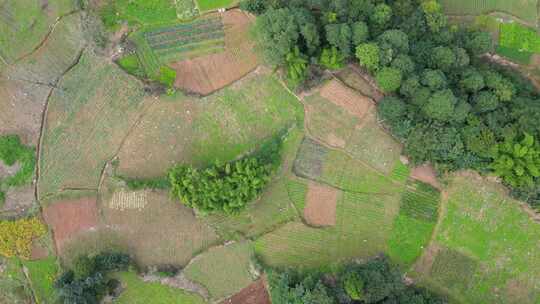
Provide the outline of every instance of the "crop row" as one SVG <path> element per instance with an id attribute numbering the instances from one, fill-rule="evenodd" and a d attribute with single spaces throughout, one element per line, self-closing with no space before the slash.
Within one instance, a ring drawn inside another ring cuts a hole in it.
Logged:
<path id="1" fill-rule="evenodd" d="M 202 27 L 194 29 L 190 31 L 175 32 L 171 32 L 166 34 L 146 37 L 147 41 L 151 44 L 156 44 L 164 42 L 171 40 L 175 40 L 179 38 L 189 37 L 196 36 L 200 34 L 214 32 L 224 32 L 223 26 L 218 24 L 219 25 L 215 25 L 207 27 Z"/>
<path id="2" fill-rule="evenodd" d="M 411 217 L 432 222 L 436 222 L 438 215 L 438 209 L 440 198 L 440 192 L 436 189 L 426 184 L 418 182 L 414 182 L 413 186 L 408 187 L 402 198 L 402 204 L 399 212 Z"/>
<path id="3" fill-rule="evenodd" d="M 215 32 L 211 33 L 203 34 L 197 36 L 181 39 L 169 41 L 159 44 L 151 45 L 152 48 L 156 50 L 160 50 L 179 47 L 197 43 L 206 42 L 204 41 L 220 39 L 222 42 L 224 37 L 224 32 Z"/>
<path id="4" fill-rule="evenodd" d="M 145 38 L 158 35 L 174 32 L 180 32 L 184 31 L 188 32 L 196 28 L 217 25 L 222 25 L 221 18 L 217 17 L 215 18 L 198 20 L 190 23 L 182 23 L 178 24 L 151 30 L 145 32 Z"/>

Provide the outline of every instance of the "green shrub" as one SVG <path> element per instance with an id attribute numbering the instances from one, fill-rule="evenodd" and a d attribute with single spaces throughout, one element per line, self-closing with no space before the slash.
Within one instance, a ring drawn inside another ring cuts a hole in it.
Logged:
<path id="1" fill-rule="evenodd" d="M 1 181 L 2 184 L 9 186 L 20 186 L 30 182 L 35 169 L 35 152 L 33 148 L 23 145 L 20 140 L 19 136 L 15 135 L 5 135 L 0 137 L 0 160 L 4 162 L 6 165 L 11 166 L 18 162 L 19 162 L 21 166 L 19 170 L 15 175 L 8 177 Z"/>
<path id="2" fill-rule="evenodd" d="M 398 69 L 390 67 L 385 67 L 380 70 L 376 75 L 377 83 L 381 89 L 385 92 L 393 92 L 400 88 L 402 79 L 402 72 Z"/>
<path id="3" fill-rule="evenodd" d="M 164 85 L 169 88 L 172 88 L 176 79 L 176 71 L 173 69 L 167 66 L 161 66 L 160 69 L 158 78 L 156 80 L 160 83 Z"/>
<path id="4" fill-rule="evenodd" d="M 140 64 L 137 55 L 133 54 L 129 55 L 128 55 L 121 58 L 117 61 L 118 65 L 128 73 L 138 77 L 144 77 L 145 73 Z"/>
<path id="5" fill-rule="evenodd" d="M 540 146 L 537 140 L 531 135 L 525 133 L 522 139 L 518 141 L 514 139 L 508 139 L 504 142 L 497 145 L 493 152 L 493 161 L 489 167 L 508 184 L 514 187 L 522 187 L 524 186 L 533 187 L 535 178 L 540 177 Z"/>
<path id="6" fill-rule="evenodd" d="M 345 58 L 341 53 L 339 53 L 336 47 L 330 47 L 332 48 L 327 48 L 322 51 L 319 62 L 321 65 L 331 70 L 336 70 L 341 68 L 344 66 Z"/>
<path id="7" fill-rule="evenodd" d="M 359 301 L 363 300 L 364 295 L 363 294 L 364 283 L 361 279 L 359 275 L 356 273 L 352 272 L 345 276 L 344 283 L 343 282 L 344 289 L 347 294 L 352 300 Z"/>

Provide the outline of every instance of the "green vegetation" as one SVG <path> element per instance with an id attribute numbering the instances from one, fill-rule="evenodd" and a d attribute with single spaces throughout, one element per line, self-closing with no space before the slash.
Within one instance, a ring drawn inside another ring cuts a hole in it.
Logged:
<path id="1" fill-rule="evenodd" d="M 213 248 L 204 253 L 195 260 L 184 270 L 184 274 L 190 279 L 203 285 L 208 289 L 211 298 L 215 300 L 222 299 L 231 295 L 239 291 L 251 283 L 254 278 L 250 271 L 254 270 L 252 263 L 253 251 L 249 242 L 242 242 Z"/>
<path id="2" fill-rule="evenodd" d="M 499 44 L 497 48 L 497 53 L 523 65 L 528 65 L 530 62 L 530 57 L 535 53 L 540 53 L 540 35 L 534 30 L 526 27 L 516 22 L 512 23 L 501 23 L 500 25 Z"/>
<path id="3" fill-rule="evenodd" d="M 446 12 L 452 15 L 476 15 L 483 14 L 495 11 L 504 12 L 518 17 L 535 25 L 538 17 L 537 8 L 537 0 L 510 1 L 506 0 L 478 0 L 474 1 L 464 0 L 440 0 L 445 11 Z"/>
<path id="4" fill-rule="evenodd" d="M 135 54 L 130 54 L 132 55 L 128 55 L 121 58 L 117 61 L 118 65 L 128 73 L 139 77 L 144 77 L 144 71 L 143 71 L 138 58 Z"/>
<path id="5" fill-rule="evenodd" d="M 152 283 L 146 282 L 139 278 L 135 272 L 119 272 L 111 275 L 114 278 L 125 284 L 126 288 L 115 301 L 115 303 L 122 304 L 145 304 L 149 303 L 156 304 L 182 303 L 183 304 L 204 304 L 205 302 L 200 296 L 186 292 L 181 289 L 163 285 L 157 282 Z"/>
<path id="6" fill-rule="evenodd" d="M 199 14 L 193 0 L 182 0 L 178 1 L 162 0 L 108 0 L 106 4 L 100 8 L 100 15 L 103 22 L 107 27 L 113 29 L 125 22 L 131 25 L 145 25 L 168 22 L 191 18 Z"/>
<path id="7" fill-rule="evenodd" d="M 107 277 L 110 272 L 126 270 L 131 262 L 130 258 L 127 254 L 108 252 L 104 252 L 92 257 L 84 256 L 79 256 L 72 268 L 66 271 L 55 281 L 54 285 L 61 301 L 65 303 L 99 303 L 103 297 L 113 292 L 120 282 Z"/>
<path id="8" fill-rule="evenodd" d="M 2 267 L 2 272 L 0 272 L 0 299 L 10 304 L 24 304 L 31 303 L 32 298 L 30 285 L 26 279 L 22 269 L 22 265 L 19 259 L 15 258 L 5 258 L 0 255 L 0 267 Z"/>
<path id="9" fill-rule="evenodd" d="M 350 303 L 354 301 L 360 301 L 364 303 L 394 303 L 409 304 L 416 303 L 435 304 L 446 303 L 441 297 L 426 290 L 418 288 L 413 285 L 406 286 L 402 280 L 402 273 L 384 257 L 370 260 L 364 264 L 347 264 L 332 272 L 327 273 L 315 272 L 299 272 L 292 270 L 281 270 L 269 269 L 268 278 L 272 303 L 277 304 L 302 303 L 318 303 L 323 304 Z"/>
<path id="10" fill-rule="evenodd" d="M 389 242 L 388 255 L 395 261 L 405 266 L 411 266 L 421 254 L 430 241 L 432 233 L 438 218 L 438 206 L 440 199 L 440 194 L 438 190 L 426 184 L 419 182 L 409 182 L 406 190 L 402 197 L 400 209 L 398 216 L 396 217 Z"/>
<path id="11" fill-rule="evenodd" d="M 262 147 L 260 152 L 255 155 L 246 157 L 236 161 L 222 165 L 217 164 L 208 168 L 202 169 L 179 165 L 172 168 L 168 173 L 172 195 L 177 198 L 184 204 L 205 214 L 219 211 L 228 214 L 237 213 L 245 208 L 247 203 L 257 198 L 270 180 L 272 174 L 280 163 L 280 138 Z"/>
<path id="12" fill-rule="evenodd" d="M 21 166 L 15 174 L 4 178 L 0 178 L 0 206 L 5 202 L 5 190 L 10 187 L 16 187 L 31 183 L 34 173 L 36 164 L 35 149 L 22 144 L 18 135 L 4 135 L 0 137 L 0 161 L 4 163 L 4 165 L 11 166 L 18 164 Z"/>
<path id="13" fill-rule="evenodd" d="M 232 5 L 235 1 L 236 0 L 196 0 L 198 4 L 199 9 L 203 12 L 211 10 L 213 10 L 221 8 L 226 8 Z"/>
<path id="14" fill-rule="evenodd" d="M 518 202 L 509 198 L 501 185 L 470 174 L 464 174 L 453 177 L 448 190 L 448 204 L 446 214 L 435 238 L 437 247 L 442 247 L 436 257 L 431 270 L 421 274 L 421 278 L 426 280 L 427 284 L 445 288 L 460 301 L 478 303 L 510 302 L 515 301 L 526 304 L 536 304 L 540 293 L 540 289 L 531 282 L 539 281 L 540 259 L 533 249 L 539 243 L 540 226 L 522 210 Z M 492 293 L 496 287 L 501 293 Z"/>
<path id="15" fill-rule="evenodd" d="M 526 65 L 530 64 L 531 58 L 533 54 L 533 53 L 525 51 L 521 51 L 517 49 L 500 46 L 496 46 L 496 53 L 510 60 L 519 64 Z"/>
<path id="16" fill-rule="evenodd" d="M 53 286 L 57 276 L 59 273 L 59 267 L 55 257 L 50 257 L 42 260 L 30 261 L 23 261 L 23 265 L 28 269 L 28 273 L 35 296 L 37 297 L 38 303 L 54 303 L 56 296 L 55 291 Z"/>

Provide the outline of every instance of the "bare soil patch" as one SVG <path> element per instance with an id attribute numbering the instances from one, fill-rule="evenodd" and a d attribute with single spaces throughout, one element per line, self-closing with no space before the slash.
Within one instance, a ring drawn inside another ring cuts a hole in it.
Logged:
<path id="1" fill-rule="evenodd" d="M 259 279 L 247 287 L 243 289 L 238 293 L 229 298 L 224 300 L 219 304 L 271 304 L 270 297 L 266 288 L 264 279 Z"/>
<path id="2" fill-rule="evenodd" d="M 23 214 L 30 209 L 36 204 L 35 197 L 35 191 L 33 185 L 26 185 L 28 186 L 13 188 L 12 186 L 6 193 L 6 198 L 5 203 L 2 209 L 1 208 L 1 213 L 7 215 L 19 215 Z"/>
<path id="3" fill-rule="evenodd" d="M 5 165 L 3 161 L 0 160 L 0 179 L 8 177 L 13 175 L 19 171 L 20 167 L 20 163 L 18 163 L 18 162 L 11 166 L 9 166 Z"/>
<path id="4" fill-rule="evenodd" d="M 441 249 L 441 246 L 433 242 L 432 242 L 430 246 L 425 250 L 422 256 L 415 265 L 414 267 L 415 271 L 423 275 L 428 275 L 430 272 L 435 259 Z"/>
<path id="5" fill-rule="evenodd" d="M 48 249 L 39 242 L 35 241 L 32 243 L 31 254 L 31 260 L 38 260 L 43 259 L 48 257 L 49 255 Z"/>
<path id="6" fill-rule="evenodd" d="M 315 226 L 334 226 L 336 223 L 336 206 L 339 193 L 337 189 L 324 185 L 319 184 L 311 181 L 308 186 L 308 190 L 306 198 L 306 205 L 304 211 L 304 218 L 308 224 Z"/>
<path id="7" fill-rule="evenodd" d="M 422 182 L 426 183 L 440 190 L 441 186 L 437 178 L 437 174 L 435 170 L 431 165 L 426 164 L 413 168 L 411 171 L 411 178 L 415 179 Z"/>
<path id="8" fill-rule="evenodd" d="M 98 225 L 98 211 L 95 197 L 83 198 L 60 201 L 50 205 L 43 210 L 43 216 L 47 224 L 52 228 L 54 235 L 54 239 L 58 253 L 62 254 L 65 245 L 68 241 L 85 232 L 96 229 Z"/>
<path id="9" fill-rule="evenodd" d="M 364 96 L 340 83 L 340 82 L 336 80 L 332 80 L 322 87 L 320 91 L 320 95 L 325 98 L 332 102 L 338 106 L 346 110 L 353 115 L 361 119 L 365 116 L 371 106 L 372 106 L 373 102 L 370 98 Z"/>
<path id="10" fill-rule="evenodd" d="M 333 133 L 328 134 L 328 135 L 326 139 L 326 144 L 327 142 L 330 146 L 340 148 L 344 148 L 346 145 L 346 141 Z"/>
<path id="11" fill-rule="evenodd" d="M 224 52 L 206 55 L 192 59 L 185 60 L 173 63 L 171 67 L 177 71 L 177 78 L 175 82 L 175 86 L 188 92 L 204 95 L 207 95 L 224 87 L 240 79 L 256 68 L 258 64 L 258 59 L 253 49 L 255 45 L 247 39 L 248 34 L 248 30 L 252 22 L 248 14 L 236 9 L 230 10 L 223 14 L 223 20 L 225 28 L 225 43 L 226 47 Z"/>

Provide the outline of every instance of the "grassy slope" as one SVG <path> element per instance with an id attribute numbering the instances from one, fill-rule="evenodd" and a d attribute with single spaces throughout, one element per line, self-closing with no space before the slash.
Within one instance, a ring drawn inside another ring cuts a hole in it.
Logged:
<path id="1" fill-rule="evenodd" d="M 198 166 L 206 166 L 216 161 L 227 162 L 254 149 L 267 139 L 296 123 L 300 124 L 303 112 L 298 101 L 284 90 L 273 76 L 262 75 L 246 80 L 239 84 L 202 99 L 193 99 L 179 96 L 167 98 L 151 107 L 139 125 L 129 137 L 120 153 L 119 173 L 124 176 L 135 177 L 153 177 L 163 175 L 170 166 L 177 162 L 188 163 Z"/>
<path id="2" fill-rule="evenodd" d="M 64 188 L 96 188 L 100 174 L 105 162 L 113 156 L 120 143 L 134 123 L 142 108 L 144 92 L 140 83 L 120 70 L 117 66 L 103 62 L 89 52 L 85 52 L 78 65 L 63 78 L 60 84 L 64 89 L 61 91 L 55 90 L 50 98 L 41 153 L 40 165 L 40 197 L 54 193 Z"/>
<path id="3" fill-rule="evenodd" d="M 196 0 L 198 4 L 199 9 L 204 12 L 205 11 L 217 9 L 221 8 L 225 8 L 229 7 L 239 1 L 233 0 Z"/>
<path id="4" fill-rule="evenodd" d="M 0 256 L 0 265 L 4 267 L 2 272 L 0 272 L 0 299 L 0 303 L 19 304 L 24 304 L 30 302 L 31 295 L 28 283 L 24 276 L 20 263 L 16 258 L 12 258 L 8 259 Z M 2 302 L 4 300 L 7 302 Z"/>
<path id="5" fill-rule="evenodd" d="M 253 251 L 250 243 L 246 242 L 242 242 L 220 247 L 213 248 L 199 256 L 194 260 L 185 268 L 184 273 L 189 279 L 199 283 L 207 288 L 212 299 L 217 300 L 231 295 L 237 292 L 251 283 L 253 279 L 250 273 L 251 261 L 253 255 Z"/>
<path id="6" fill-rule="evenodd" d="M 540 298 L 540 287 L 536 284 L 540 279 L 540 256 L 536 249 L 540 241 L 540 226 L 531 219 L 521 209 L 517 202 L 507 197 L 503 188 L 499 185 L 473 177 L 458 176 L 454 178 L 449 190 L 448 209 L 436 239 L 437 243 L 446 248 L 435 259 L 434 266 L 430 273 L 423 273 L 429 283 L 448 288 L 449 292 L 466 302 L 479 303 L 508 303 L 513 300 L 522 303 L 537 303 Z M 464 269 L 461 271 L 454 271 L 454 276 L 449 269 Z"/>
<path id="7" fill-rule="evenodd" d="M 1 9 L 3 14 L 0 18 L 0 51 L 0 56 L 10 63 L 27 54 L 37 47 L 46 36 L 49 31 L 50 26 L 54 23 L 57 17 L 64 15 L 72 11 L 76 8 L 74 1 L 68 0 L 50 0 L 45 12 L 42 8 L 42 1 L 36 0 L 18 0 L 16 1 L 5 1 Z"/>
<path id="8" fill-rule="evenodd" d="M 205 303 L 203 299 L 200 296 L 182 291 L 181 289 L 165 286 L 158 283 L 146 283 L 139 279 L 135 273 L 131 272 L 123 272 L 121 273 L 114 274 L 114 277 L 120 280 L 124 284 L 126 288 L 114 303 L 121 304 L 168 304 L 172 303 L 193 304 L 201 304 Z"/>
<path id="9" fill-rule="evenodd" d="M 28 268 L 30 280 L 32 284 L 32 288 L 40 304 L 41 303 L 53 303 L 56 297 L 53 285 L 59 271 L 58 265 L 54 257 L 50 257 L 43 260 L 31 261 L 23 261 L 23 265 Z"/>

